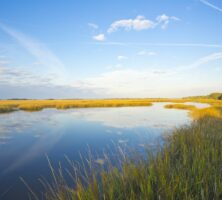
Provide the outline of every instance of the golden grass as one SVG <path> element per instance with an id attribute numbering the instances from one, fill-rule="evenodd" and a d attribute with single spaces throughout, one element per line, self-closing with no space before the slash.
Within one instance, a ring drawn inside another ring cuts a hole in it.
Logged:
<path id="1" fill-rule="evenodd" d="M 190 112 L 190 116 L 195 120 L 200 119 L 206 117 L 211 117 L 222 118 L 222 102 L 216 102 L 215 104 L 211 104 L 211 106 L 206 108 L 196 108 L 196 107 L 192 105 L 178 104 L 169 104 L 165 105 L 165 108 L 170 109 L 178 109 L 189 110 Z"/>
<path id="2" fill-rule="evenodd" d="M 28 111 L 37 111 L 41 110 L 45 108 L 51 108 L 62 109 L 77 108 L 98 107 L 113 107 L 134 106 L 151 106 L 152 104 L 149 100 L 137 99 L 106 99 L 102 100 L 4 100 L 0 101 L 0 107 L 5 108 L 16 109 Z M 2 110 L 0 109 L 0 113 L 3 109 Z"/>
<path id="3" fill-rule="evenodd" d="M 222 118 L 222 107 L 218 107 L 212 106 L 208 108 L 196 109 L 192 110 L 192 112 L 190 114 L 193 119 L 198 119 L 206 117 L 211 117 Z"/>
<path id="4" fill-rule="evenodd" d="M 217 111 L 219 107 L 222 107 L 222 100 L 204 99 L 179 99 L 157 98 L 146 98 L 142 99 L 87 99 L 59 100 L 0 100 L 0 113 L 10 112 L 15 110 L 34 111 L 38 111 L 47 108 L 65 109 L 74 108 L 78 108 L 101 107 L 116 107 L 139 106 L 151 106 L 155 102 L 164 102 L 177 103 L 175 104 L 170 104 L 165 106 L 165 108 L 171 108 L 189 110 L 193 112 L 195 109 L 195 114 L 192 116 L 202 116 L 202 114 L 196 114 L 198 113 L 205 112 L 210 113 L 209 109 L 207 109 L 200 111 L 192 105 L 186 105 L 181 103 L 191 102 L 202 103 L 207 103 L 213 107 L 214 107 Z M 210 111 L 215 113 L 215 111 Z M 214 114 L 214 116 L 216 115 L 218 114 Z"/>
<path id="5" fill-rule="evenodd" d="M 177 109 L 188 110 L 192 110 L 196 108 L 196 107 L 192 105 L 180 104 L 168 104 L 164 106 L 165 108 L 170 109 Z"/>

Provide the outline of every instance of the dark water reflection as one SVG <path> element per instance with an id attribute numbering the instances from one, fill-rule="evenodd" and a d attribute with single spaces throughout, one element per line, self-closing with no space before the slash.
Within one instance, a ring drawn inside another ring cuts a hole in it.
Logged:
<path id="1" fill-rule="evenodd" d="M 156 143 L 166 131 L 186 123 L 190 121 L 186 111 L 168 110 L 163 108 L 164 103 L 157 103 L 150 107 L 137 107 L 115 108 L 92 108 L 65 110 L 46 109 L 40 112 L 25 112 L 21 111 L 8 114 L 0 115 L 0 199 L 5 200 L 23 200 L 27 199 L 27 190 L 24 185 L 19 179 L 21 175 L 34 189 L 39 190 L 39 185 L 37 179 L 42 176 L 48 178 L 49 176 L 49 167 L 45 156 L 47 153 L 53 164 L 57 164 L 60 160 L 64 164 L 64 155 L 66 155 L 72 160 L 79 160 L 79 155 L 86 156 L 90 148 L 93 155 L 96 152 L 98 160 L 104 149 L 112 149 L 114 145 L 123 145 L 136 148 L 141 148 L 146 144 L 151 145 Z"/>

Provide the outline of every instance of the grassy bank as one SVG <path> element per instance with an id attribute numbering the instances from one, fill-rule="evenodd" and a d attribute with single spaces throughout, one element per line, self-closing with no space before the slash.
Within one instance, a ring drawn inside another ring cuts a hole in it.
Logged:
<path id="1" fill-rule="evenodd" d="M 165 108 L 170 109 L 177 109 L 188 110 L 192 110 L 196 108 L 196 107 L 192 105 L 180 104 L 168 104 L 164 106 Z"/>
<path id="2" fill-rule="evenodd" d="M 113 107 L 134 106 L 151 106 L 152 104 L 149 100 L 137 99 L 106 99 L 102 100 L 1 100 L 0 103 L 0 113 L 3 107 L 11 108 L 11 110 L 17 109 L 18 110 L 33 111 L 37 111 L 41 110 L 45 108 L 51 108 L 62 109 L 77 108 L 98 107 Z"/>
<path id="3" fill-rule="evenodd" d="M 196 107 L 192 105 L 180 104 L 169 104 L 165 105 L 165 108 L 170 109 L 176 109 L 189 110 L 190 112 L 190 116 L 195 120 L 203 118 L 207 116 L 219 118 L 222 118 L 222 103 L 217 103 L 217 104 L 209 106 L 210 107 L 202 108 L 196 108 Z"/>
<path id="4" fill-rule="evenodd" d="M 74 165 L 74 172 L 72 176 L 77 186 L 73 188 L 67 186 L 60 169 L 57 174 L 52 168 L 54 183 L 49 185 L 44 183 L 46 191 L 44 195 L 47 200 L 108 200 L 121 200 L 125 199 L 138 200 L 150 199 L 159 200 L 183 199 L 187 200 L 196 199 L 222 199 L 222 120 L 217 118 L 205 117 L 192 123 L 191 125 L 174 130 L 166 139 L 164 146 L 156 154 L 148 153 L 147 158 L 134 161 L 125 160 L 122 165 L 122 171 L 110 165 L 108 172 L 103 170 L 93 170 L 87 175 L 83 176 L 79 176 Z"/>

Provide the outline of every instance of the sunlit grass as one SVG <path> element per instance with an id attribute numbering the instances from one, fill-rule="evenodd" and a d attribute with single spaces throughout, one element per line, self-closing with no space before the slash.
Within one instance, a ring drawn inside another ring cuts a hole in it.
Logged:
<path id="1" fill-rule="evenodd" d="M 190 111 L 190 113 L 189 113 L 192 118 L 196 120 L 196 119 L 200 119 L 205 117 L 207 116 L 219 118 L 222 118 L 222 103 L 217 103 L 215 107 L 215 105 L 211 105 L 210 107 L 204 108 L 196 108 L 196 107 L 192 105 L 180 104 L 169 104 L 165 105 L 165 108 L 170 109 L 181 109 Z"/>
<path id="2" fill-rule="evenodd" d="M 49 162 L 54 182 L 50 184 L 40 179 L 45 189 L 44 197 L 48 200 L 104 200 L 129 199 L 133 200 L 144 199 L 162 199 L 166 200 L 177 199 L 222 199 L 222 155 L 221 151 L 222 141 L 222 123 L 221 119 L 209 117 L 205 117 L 193 122 L 191 125 L 182 127 L 175 130 L 165 138 L 165 143 L 156 153 L 148 152 L 146 159 L 142 158 L 134 160 L 125 158 L 120 169 L 110 164 L 107 170 L 92 167 L 92 160 L 88 160 L 88 166 L 83 166 L 83 173 L 78 173 L 79 168 L 71 163 L 74 172 L 68 171 L 68 173 L 72 178 L 75 183 L 75 187 L 71 187 L 67 183 L 64 177 L 65 170 L 60 167 L 58 170 L 54 170 L 50 162 Z M 85 169 L 89 169 L 88 173 Z M 34 195 L 33 191 L 29 191 Z"/>
<path id="3" fill-rule="evenodd" d="M 222 107 L 218 107 L 212 106 L 208 108 L 196 109 L 192 110 L 192 112 L 190 113 L 192 117 L 192 118 L 197 119 L 203 118 L 207 116 L 215 117 L 220 118 L 222 118 Z"/>
<path id="4" fill-rule="evenodd" d="M 4 108 L 8 107 L 6 108 L 13 110 L 38 111 L 43 109 L 46 108 L 66 109 L 73 108 L 77 108 L 100 107 L 114 107 L 135 106 L 150 106 L 153 104 L 151 103 L 160 102 L 183 103 L 188 102 L 207 103 L 213 105 L 222 106 L 222 101 L 220 100 L 208 99 L 178 99 L 156 98 L 152 98 L 148 99 L 144 98 L 145 99 L 84 99 L 62 100 L 0 100 L 0 113 L 4 112 Z M 177 104 L 177 108 L 184 109 L 191 109 L 191 107 L 187 105 Z M 174 107 L 176 108 L 175 106 L 171 106 L 172 108 Z"/>
<path id="5" fill-rule="evenodd" d="M 137 99 L 106 99 L 102 100 L 4 100 L 0 101 L 0 106 L 3 107 L 14 108 L 27 111 L 36 111 L 41 110 L 45 108 L 53 108 L 62 109 L 77 108 L 98 107 L 114 107 L 135 106 L 151 106 L 152 104 L 149 100 Z"/>
<path id="6" fill-rule="evenodd" d="M 164 106 L 165 108 L 170 109 L 177 109 L 188 110 L 192 110 L 196 108 L 196 107 L 192 105 L 180 104 L 168 104 Z"/>

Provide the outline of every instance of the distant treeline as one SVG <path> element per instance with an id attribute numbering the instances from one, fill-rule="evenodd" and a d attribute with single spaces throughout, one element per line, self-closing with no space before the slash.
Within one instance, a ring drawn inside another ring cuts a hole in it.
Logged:
<path id="1" fill-rule="evenodd" d="M 222 100 L 222 93 L 211 93 L 211 94 L 204 96 L 193 96 L 187 97 L 185 98 L 199 99 L 209 99 Z"/>

